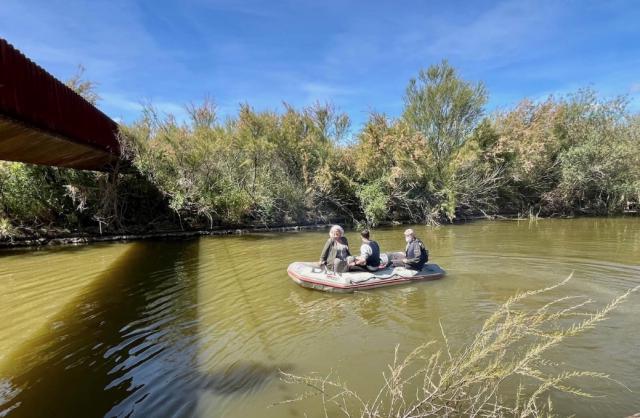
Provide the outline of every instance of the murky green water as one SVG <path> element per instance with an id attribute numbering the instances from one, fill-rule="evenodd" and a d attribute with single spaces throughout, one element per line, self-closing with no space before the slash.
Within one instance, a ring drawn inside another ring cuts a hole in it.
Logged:
<path id="1" fill-rule="evenodd" d="M 381 372 L 391 360 L 396 343 L 404 354 L 427 340 L 440 338 L 440 320 L 454 347 L 468 340 L 495 307 L 518 290 L 539 288 L 560 281 L 574 270 L 574 278 L 565 292 L 590 296 L 601 305 L 640 282 L 640 218 L 612 219 L 544 220 L 536 223 L 505 221 L 416 229 L 430 249 L 432 259 L 449 272 L 443 280 L 346 295 L 327 294 L 298 287 L 285 274 L 291 260 L 317 260 L 327 231 L 211 238 L 178 242 L 141 242 L 0 253 L 0 416 L 48 417 L 135 416 L 272 417 L 324 415 L 317 400 L 267 407 L 274 403 L 297 396 L 300 389 L 278 381 L 275 371 L 280 367 L 299 374 L 335 371 L 351 387 L 367 395 L 382 383 Z M 568 367 L 606 372 L 629 388 L 601 381 L 586 381 L 583 388 L 603 396 L 588 401 L 562 395 L 555 398 L 557 412 L 584 416 L 626 416 L 640 411 L 640 295 L 633 295 L 608 321 L 585 335 L 568 340 L 564 348 L 549 355 Z M 384 251 L 403 248 L 402 228 L 373 231 Z M 357 233 L 346 233 L 352 243 L 357 243 Z"/>

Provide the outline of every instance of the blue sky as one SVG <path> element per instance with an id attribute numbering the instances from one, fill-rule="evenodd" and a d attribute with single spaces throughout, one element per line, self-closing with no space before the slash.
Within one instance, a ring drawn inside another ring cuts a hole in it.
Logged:
<path id="1" fill-rule="evenodd" d="M 354 132 L 373 110 L 396 116 L 402 112 L 404 88 L 419 69 L 447 58 L 467 80 L 484 81 L 490 94 L 488 110 L 508 108 L 524 97 L 541 100 L 550 94 L 562 95 L 590 85 L 606 96 L 628 94 L 634 111 L 640 108 L 640 1 L 575 1 L 358 1 L 218 1 L 210 0 L 152 1 L 0 0 L 0 35 L 61 80 L 71 77 L 79 63 L 86 67 L 86 78 L 99 82 L 100 108 L 116 120 L 132 121 L 140 116 L 141 103 L 151 102 L 162 111 L 184 117 L 184 104 L 200 102 L 206 95 L 214 99 L 222 117 L 236 113 L 239 104 L 246 102 L 258 109 L 280 109 L 283 101 L 299 107 L 318 101 L 330 101 L 352 117 Z"/>

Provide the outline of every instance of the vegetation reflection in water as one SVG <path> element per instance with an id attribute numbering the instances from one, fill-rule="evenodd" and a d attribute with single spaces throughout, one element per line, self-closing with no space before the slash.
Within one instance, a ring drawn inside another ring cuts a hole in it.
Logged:
<path id="1" fill-rule="evenodd" d="M 556 283 L 574 271 L 574 279 L 567 286 L 566 294 L 582 294 L 602 305 L 639 283 L 640 225 L 639 219 L 583 219 L 530 222 L 482 222 L 431 229 L 416 227 L 435 259 L 450 273 L 444 280 L 347 295 L 331 295 L 299 288 L 286 277 L 286 266 L 293 260 L 316 260 L 327 231 L 289 234 L 266 234 L 175 242 L 143 242 L 2 254 L 0 266 L 0 290 L 4 325 L 0 331 L 0 411 L 9 416 L 275 416 L 323 415 L 317 400 L 267 407 L 300 394 L 299 389 L 276 379 L 280 369 L 300 375 L 336 371 L 347 384 L 365 397 L 373 395 L 382 382 L 382 372 L 393 359 L 395 345 L 400 344 L 400 357 L 428 340 L 441 338 L 440 322 L 453 348 L 465 345 L 493 310 L 518 290 L 536 289 Z M 549 353 L 549 359 L 569 368 L 604 372 L 627 386 L 633 393 L 614 383 L 598 381 L 582 382 L 586 391 L 607 396 L 586 401 L 560 395 L 554 399 L 557 412 L 588 416 L 625 416 L 640 411 L 638 370 L 640 337 L 635 332 L 639 310 L 634 295 L 631 302 L 621 307 L 603 326 L 566 342 L 564 348 Z M 403 248 L 401 227 L 374 231 L 384 250 Z M 551 301 L 541 294 L 532 300 L 531 307 Z M 357 235 L 346 232 L 354 244 Z"/>

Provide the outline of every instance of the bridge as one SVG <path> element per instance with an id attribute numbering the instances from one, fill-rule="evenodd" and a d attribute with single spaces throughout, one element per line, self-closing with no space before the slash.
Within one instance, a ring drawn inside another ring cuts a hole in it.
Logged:
<path id="1" fill-rule="evenodd" d="M 45 165 L 103 171 L 108 171 L 120 157 L 120 149 L 117 123 L 60 81 L 26 57 L 4 39 L 0 38 L 0 160 L 6 160 Z"/>

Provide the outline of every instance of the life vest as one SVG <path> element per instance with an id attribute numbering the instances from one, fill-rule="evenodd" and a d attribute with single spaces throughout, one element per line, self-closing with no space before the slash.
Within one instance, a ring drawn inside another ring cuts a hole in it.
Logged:
<path id="1" fill-rule="evenodd" d="M 415 239 L 408 243 L 405 250 L 405 256 L 409 259 L 413 259 L 415 256 L 415 246 L 418 246 L 420 251 L 419 262 L 420 269 L 428 260 L 428 251 L 425 247 L 423 243 L 419 239 L 415 238 Z"/>
<path id="2" fill-rule="evenodd" d="M 370 240 L 367 244 L 371 249 L 372 250 L 372 254 L 368 257 L 366 261 L 366 265 L 371 267 L 375 267 L 377 268 L 380 264 L 381 263 L 380 256 L 380 249 L 378 243 L 375 241 Z"/>

